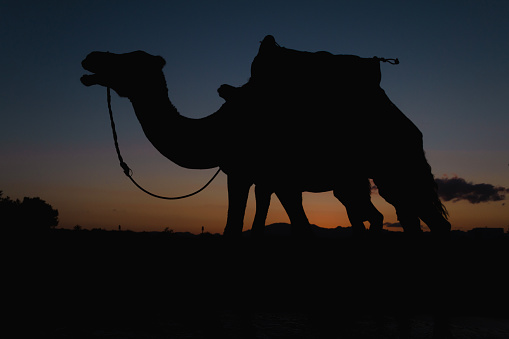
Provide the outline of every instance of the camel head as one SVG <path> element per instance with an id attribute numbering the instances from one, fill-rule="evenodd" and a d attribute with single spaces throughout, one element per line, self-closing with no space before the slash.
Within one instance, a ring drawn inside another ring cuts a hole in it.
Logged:
<path id="1" fill-rule="evenodd" d="M 109 87 L 118 93 L 122 97 L 128 97 L 146 88 L 148 83 L 153 83 L 155 79 L 164 79 L 162 69 L 165 64 L 165 60 L 159 56 L 154 56 L 142 51 L 137 51 L 129 53 L 118 54 L 107 52 L 91 52 L 82 62 L 82 67 L 93 74 L 83 75 L 80 80 L 86 86 L 99 85 Z"/>

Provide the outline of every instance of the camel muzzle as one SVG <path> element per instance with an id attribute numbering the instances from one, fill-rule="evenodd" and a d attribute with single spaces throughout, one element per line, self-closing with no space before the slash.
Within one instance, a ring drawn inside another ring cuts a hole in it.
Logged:
<path id="1" fill-rule="evenodd" d="M 97 77 L 98 76 L 94 74 L 92 75 L 83 75 L 80 79 L 81 83 L 87 87 L 98 84 Z"/>

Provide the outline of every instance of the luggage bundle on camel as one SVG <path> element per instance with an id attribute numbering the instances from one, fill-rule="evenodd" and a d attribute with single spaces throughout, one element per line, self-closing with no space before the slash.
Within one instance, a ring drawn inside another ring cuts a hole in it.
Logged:
<path id="1" fill-rule="evenodd" d="M 254 59 L 251 66 L 251 77 L 248 83 L 241 87 L 251 93 L 255 92 L 260 97 L 275 96 L 284 100 L 290 97 L 303 96 L 315 101 L 343 98 L 350 98 L 357 96 L 365 96 L 367 92 L 380 90 L 379 86 L 381 81 L 380 62 L 388 62 L 392 64 L 399 64 L 398 59 L 388 59 L 375 57 L 371 58 L 364 58 L 353 55 L 335 55 L 325 51 L 315 52 L 298 51 L 279 46 L 272 35 L 267 35 L 261 43 L 258 54 Z M 224 99 L 229 100 L 239 94 L 233 86 L 223 85 L 218 91 Z"/>

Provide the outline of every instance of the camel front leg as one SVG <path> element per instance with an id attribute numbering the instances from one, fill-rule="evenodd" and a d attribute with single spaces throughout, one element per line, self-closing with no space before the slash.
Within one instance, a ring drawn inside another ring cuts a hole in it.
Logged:
<path id="1" fill-rule="evenodd" d="M 355 235 L 363 234 L 365 230 L 364 221 L 368 219 L 365 216 L 364 205 L 364 201 L 358 200 L 358 192 L 352 192 L 351 190 L 347 190 L 348 186 L 343 186 L 339 188 L 335 188 L 333 192 L 335 197 L 345 206 L 349 220 L 351 224 L 352 230 Z"/>
<path id="2" fill-rule="evenodd" d="M 252 227 L 252 235 L 255 237 L 259 237 L 263 236 L 267 216 L 273 191 L 266 186 L 257 184 L 255 187 L 256 211 Z"/>
<path id="3" fill-rule="evenodd" d="M 228 237 L 240 237 L 242 233 L 243 225 L 249 190 L 253 182 L 245 179 L 245 178 L 228 175 L 227 179 L 228 193 L 228 210 L 226 228 L 225 226 L 224 235 Z"/>
<path id="4" fill-rule="evenodd" d="M 290 219 L 291 224 L 292 228 L 292 233 L 294 237 L 301 238 L 305 238 L 313 236 L 312 229 L 307 217 L 303 208 L 302 201 L 302 193 L 293 191 L 277 190 L 276 194 L 282 204 Z"/>

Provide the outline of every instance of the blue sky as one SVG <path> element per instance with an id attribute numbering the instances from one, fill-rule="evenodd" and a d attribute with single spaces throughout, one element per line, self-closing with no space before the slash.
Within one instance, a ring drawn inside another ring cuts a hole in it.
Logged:
<path id="1" fill-rule="evenodd" d="M 509 94 L 509 3 L 504 1 L 298 1 L 5 1 L 0 2 L 1 83 L 0 168 L 0 190 L 11 197 L 40 196 L 60 211 L 61 226 L 114 227 L 120 223 L 131 229 L 156 229 L 169 228 L 198 231 L 204 223 L 211 231 L 221 232 L 226 217 L 226 189 L 224 175 L 198 197 L 182 202 L 160 202 L 138 192 L 123 175 L 117 164 L 108 123 L 104 88 L 84 88 L 78 80 L 83 73 L 80 62 L 91 51 L 127 52 L 140 49 L 163 56 L 167 62 L 165 70 L 171 100 L 183 115 L 200 118 L 213 112 L 223 103 L 215 91 L 221 83 L 240 85 L 249 79 L 250 64 L 257 52 L 260 39 L 271 33 L 283 47 L 310 51 L 325 50 L 338 54 L 353 54 L 364 56 L 399 57 L 401 65 L 382 65 L 382 86 L 392 100 L 423 132 L 426 152 L 436 176 L 458 176 L 474 183 L 486 183 L 509 188 L 508 98 Z M 184 194 L 205 182 L 214 172 L 185 170 L 176 166 L 157 153 L 145 138 L 128 102 L 114 97 L 119 137 L 124 156 L 141 182 L 161 194 Z M 509 227 L 509 207 L 502 201 L 474 205 L 460 201 L 447 203 L 454 227 L 496 226 Z M 305 195 L 305 208 L 312 222 L 330 227 L 348 224 L 343 207 L 329 193 Z M 395 222 L 395 213 L 378 197 L 373 198 L 388 222 Z M 287 221 L 277 200 L 268 221 Z M 251 223 L 253 205 L 252 200 L 245 224 Z"/>

